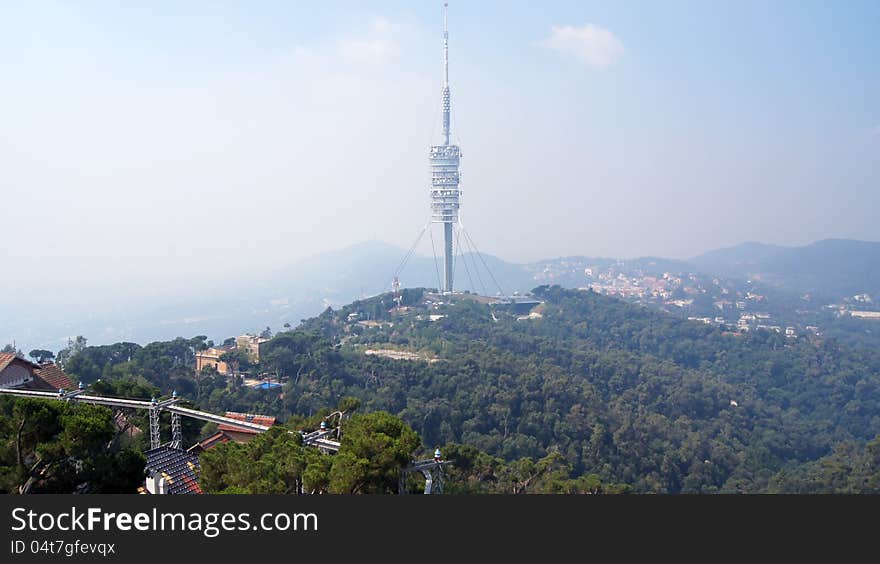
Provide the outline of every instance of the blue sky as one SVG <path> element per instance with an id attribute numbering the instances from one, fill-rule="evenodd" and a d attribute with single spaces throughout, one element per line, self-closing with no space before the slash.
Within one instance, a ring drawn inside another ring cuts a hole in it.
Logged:
<path id="1" fill-rule="evenodd" d="M 191 282 L 207 274 L 196 253 L 223 255 L 223 272 L 242 274 L 373 238 L 408 247 L 428 217 L 426 148 L 437 131 L 440 77 L 440 2 L 34 2 L 0 2 L 0 191 L 5 237 L 0 262 L 35 269 L 50 264 L 64 273 L 66 288 L 115 293 Z M 483 250 L 515 262 L 570 254 L 685 257 L 748 240 L 797 245 L 830 236 L 880 240 L 880 33 L 880 2 L 506 2 L 451 2 L 450 17 L 455 131 L 463 147 L 463 220 Z M 7 279 L 4 294 L 70 297 L 50 280 L 20 287 Z"/>

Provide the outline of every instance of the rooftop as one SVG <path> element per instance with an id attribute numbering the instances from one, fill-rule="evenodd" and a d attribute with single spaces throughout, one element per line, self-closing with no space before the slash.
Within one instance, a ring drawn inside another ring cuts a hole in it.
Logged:
<path id="1" fill-rule="evenodd" d="M 225 416 L 234 419 L 268 427 L 270 427 L 275 424 L 276 420 L 274 416 L 233 412 L 226 412 Z M 257 432 L 225 424 L 218 424 L 218 430 L 223 431 L 230 431 L 251 433 L 255 433 Z"/>
<path id="2" fill-rule="evenodd" d="M 167 491 L 171 494 L 203 494 L 198 481 L 198 476 L 200 469 L 198 456 L 187 451 L 166 446 L 160 446 L 145 453 L 147 458 L 146 471 L 160 473 L 167 483 Z"/>
<path id="3" fill-rule="evenodd" d="M 35 379 L 39 379 L 46 383 L 47 387 L 50 387 L 55 390 L 61 389 L 70 390 L 74 389 L 76 385 L 73 381 L 60 367 L 53 363 L 47 363 L 41 365 L 34 370 Z"/>
<path id="4" fill-rule="evenodd" d="M 2 371 L 8 367 L 12 362 L 17 360 L 31 366 L 31 367 L 36 368 L 39 366 L 25 359 L 19 357 L 12 353 L 0 353 L 0 371 Z"/>
<path id="5" fill-rule="evenodd" d="M 193 453 L 200 453 L 211 449 L 217 446 L 228 442 L 233 439 L 223 431 L 218 431 L 217 433 L 200 441 L 188 449 L 188 452 Z"/>

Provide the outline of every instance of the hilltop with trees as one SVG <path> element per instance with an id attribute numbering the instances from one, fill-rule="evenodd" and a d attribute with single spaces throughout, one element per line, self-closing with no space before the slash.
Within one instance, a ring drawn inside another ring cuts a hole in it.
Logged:
<path id="1" fill-rule="evenodd" d="M 359 417 L 392 417 L 413 430 L 417 441 L 403 441 L 411 456 L 427 455 L 438 445 L 455 464 L 449 470 L 448 492 L 789 492 L 878 491 L 880 415 L 880 352 L 868 348 L 852 349 L 832 339 L 791 338 L 761 329 L 742 336 L 597 294 L 544 285 L 533 292 L 543 302 L 530 312 L 519 312 L 467 294 L 450 299 L 417 289 L 403 290 L 399 308 L 390 293 L 329 310 L 292 330 L 277 333 L 266 345 L 256 369 L 281 375 L 282 388 L 267 390 L 247 387 L 238 379 L 209 372 L 194 374 L 192 358 L 206 338 L 183 339 L 140 346 L 130 343 L 84 348 L 68 360 L 69 373 L 83 381 L 168 394 L 173 388 L 203 410 L 259 412 L 274 415 L 293 429 L 349 396 L 360 400 Z M 208 457 L 206 478 L 209 491 L 269 491 L 293 487 L 287 478 L 264 483 L 249 478 L 250 468 L 214 460 L 222 451 L 232 458 L 261 459 L 250 449 L 290 450 L 286 463 L 267 458 L 264 467 L 286 466 L 305 491 L 387 491 L 392 483 L 363 465 L 379 453 L 344 449 L 329 467 L 315 466 L 291 439 L 267 434 L 252 446 L 231 446 Z M 184 429 L 188 440 L 198 440 L 200 428 Z"/>

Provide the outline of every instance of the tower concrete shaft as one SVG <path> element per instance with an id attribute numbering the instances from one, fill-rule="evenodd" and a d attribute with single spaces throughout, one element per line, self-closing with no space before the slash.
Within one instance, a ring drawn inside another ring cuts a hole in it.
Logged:
<path id="1" fill-rule="evenodd" d="M 454 255 L 453 250 L 453 223 L 444 223 L 444 278 L 445 284 L 444 291 L 452 293 L 453 287 L 454 266 L 453 259 Z"/>
<path id="2" fill-rule="evenodd" d="M 453 288 L 454 257 L 453 252 L 453 225 L 457 223 L 461 192 L 459 188 L 461 152 L 459 146 L 451 144 L 451 93 L 449 83 L 448 22 L 448 4 L 444 4 L 443 62 L 442 115 L 442 132 L 443 144 L 431 146 L 429 157 L 432 171 L 431 201 L 432 223 L 444 223 L 444 291 L 451 292 Z"/>

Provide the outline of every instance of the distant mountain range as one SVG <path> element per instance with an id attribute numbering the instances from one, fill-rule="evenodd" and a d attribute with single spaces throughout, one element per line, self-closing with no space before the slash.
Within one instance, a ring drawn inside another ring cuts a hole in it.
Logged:
<path id="1" fill-rule="evenodd" d="M 95 344 L 123 341 L 143 342 L 204 334 L 216 340 L 248 331 L 257 332 L 268 326 L 277 331 L 286 323 L 293 326 L 331 306 L 337 307 L 357 299 L 390 291 L 393 274 L 399 270 L 406 250 L 390 244 L 372 241 L 303 259 L 265 275 L 257 275 L 222 292 L 217 291 L 199 298 L 164 304 L 144 304 L 83 320 L 63 320 L 33 317 L 18 328 L 15 321 L 6 330 L 27 348 L 60 349 L 65 335 L 83 334 Z M 456 288 L 490 295 L 524 293 L 541 284 L 555 284 L 576 289 L 590 283 L 584 268 L 622 264 L 647 274 L 695 272 L 732 278 L 753 279 L 797 292 L 815 292 L 831 300 L 862 293 L 880 297 L 880 243 L 831 239 L 800 247 L 783 247 L 753 242 L 713 251 L 686 261 L 652 257 L 621 260 L 616 258 L 564 257 L 523 264 L 511 263 L 490 255 L 463 254 L 457 261 L 455 274 Z M 399 273 L 401 287 L 439 287 L 440 271 L 433 258 L 414 254 Z"/>
<path id="2" fill-rule="evenodd" d="M 766 283 L 790 290 L 819 294 L 833 300 L 860 293 L 876 296 L 880 291 L 880 242 L 869 242 L 841 239 L 827 239 L 799 247 L 785 247 L 752 242 L 746 243 L 733 247 L 709 252 L 688 261 L 700 272 L 729 277 L 758 279 Z"/>

